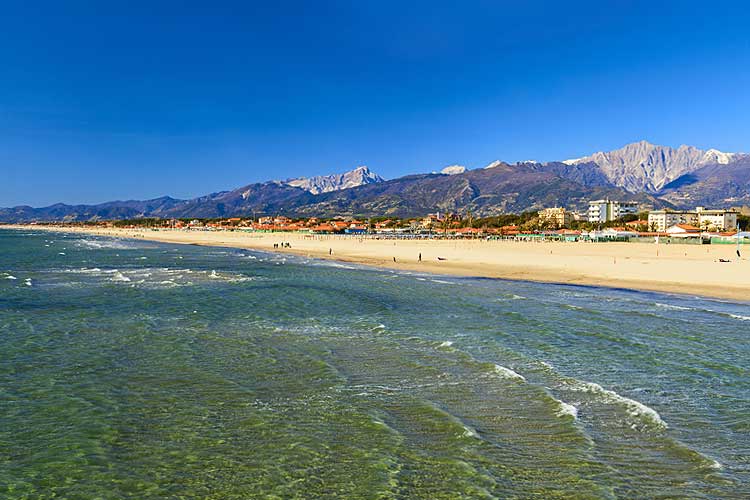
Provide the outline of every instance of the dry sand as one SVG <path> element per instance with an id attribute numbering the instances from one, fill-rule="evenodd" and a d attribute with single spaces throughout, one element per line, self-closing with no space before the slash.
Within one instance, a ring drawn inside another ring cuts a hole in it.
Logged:
<path id="1" fill-rule="evenodd" d="M 140 230 L 114 229 L 64 229 L 70 231 L 110 236 L 136 238 L 173 243 L 232 247 L 292 253 L 305 256 L 398 269 L 413 270 L 448 275 L 472 276 L 637 289 L 716 297 L 750 302 L 750 248 L 744 245 L 742 259 L 737 259 L 734 245 L 701 245 L 637 243 L 529 242 L 470 240 L 394 240 L 363 238 L 352 236 L 313 236 L 294 233 L 257 233 L 224 231 Z M 289 242 L 292 248 L 273 249 L 273 244 Z M 718 262 L 720 258 L 730 260 L 730 264 Z M 417 261 L 421 252 L 422 262 Z"/>

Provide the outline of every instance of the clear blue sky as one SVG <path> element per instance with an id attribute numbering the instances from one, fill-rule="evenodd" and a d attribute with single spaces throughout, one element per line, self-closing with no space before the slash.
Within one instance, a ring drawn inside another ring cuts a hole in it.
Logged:
<path id="1" fill-rule="evenodd" d="M 684 143 L 730 151 L 750 151 L 750 9 L 746 2 L 506 1 L 467 2 L 309 1 L 221 2 L 205 2 L 43 2 L 3 2 L 0 35 L 0 206 L 86 203 L 161 196 L 189 197 L 269 179 L 330 173 L 365 164 L 387 178 L 434 170 L 455 162 L 474 169 L 499 158 L 507 161 L 564 159 L 615 148 L 639 139 L 674 146 Z"/>

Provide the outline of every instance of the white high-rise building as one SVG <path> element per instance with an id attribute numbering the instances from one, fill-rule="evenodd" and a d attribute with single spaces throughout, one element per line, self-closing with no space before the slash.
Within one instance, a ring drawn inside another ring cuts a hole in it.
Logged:
<path id="1" fill-rule="evenodd" d="M 588 216 L 588 221 L 594 223 L 604 223 L 610 221 L 619 219 L 626 215 L 638 213 L 638 202 L 624 202 L 608 200 L 596 200 L 589 203 Z"/>

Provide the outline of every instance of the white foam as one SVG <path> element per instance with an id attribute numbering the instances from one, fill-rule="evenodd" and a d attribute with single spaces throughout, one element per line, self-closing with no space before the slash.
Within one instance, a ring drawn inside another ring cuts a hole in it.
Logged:
<path id="1" fill-rule="evenodd" d="M 526 380 L 524 377 L 511 369 L 497 364 L 494 365 L 494 370 L 496 373 L 504 378 L 513 379 L 524 381 Z"/>
<path id="2" fill-rule="evenodd" d="M 30 278 L 26 278 L 28 279 L 25 279 L 25 285 L 30 286 L 32 286 L 32 280 Z"/>
<path id="3" fill-rule="evenodd" d="M 729 314 L 729 316 L 735 319 L 737 319 L 741 321 L 750 321 L 750 317 L 746 316 L 731 314 Z"/>
<path id="4" fill-rule="evenodd" d="M 110 279 L 111 281 L 120 282 L 130 282 L 131 280 L 130 278 L 122 274 L 122 273 L 118 271 L 113 274 L 113 275 Z"/>
<path id="5" fill-rule="evenodd" d="M 58 255 L 64 255 L 62 256 L 66 255 L 65 252 L 59 252 Z"/>
<path id="6" fill-rule="evenodd" d="M 505 295 L 501 298 L 496 299 L 499 301 L 516 300 L 524 300 L 527 298 L 525 297 L 520 295 L 514 294 L 503 294 Z"/>
<path id="7" fill-rule="evenodd" d="M 453 345 L 453 341 L 444 341 L 437 347 L 444 348 L 450 347 Z"/>
<path id="8" fill-rule="evenodd" d="M 12 280 L 17 280 L 16 276 L 10 275 L 9 274 L 5 276 L 5 279 Z"/>
<path id="9" fill-rule="evenodd" d="M 455 285 L 456 283 L 448 281 L 435 279 L 433 279 L 429 281 L 440 284 L 444 284 Z"/>
<path id="10" fill-rule="evenodd" d="M 677 310 L 692 310 L 692 308 L 679 306 L 668 304 L 659 303 L 655 303 L 656 306 L 659 307 L 666 309 Z"/>
<path id="11" fill-rule="evenodd" d="M 462 424 L 464 429 L 463 436 L 464 437 L 479 438 L 479 435 L 477 431 L 469 426 L 465 424 Z"/>
<path id="12" fill-rule="evenodd" d="M 622 396 L 614 391 L 605 389 L 601 385 L 591 382 L 584 382 L 578 381 L 568 385 L 568 389 L 578 392 L 583 392 L 597 395 L 604 403 L 613 403 L 625 406 L 629 415 L 635 417 L 642 417 L 649 421 L 654 425 L 665 430 L 668 427 L 657 411 L 635 400 Z"/>
<path id="13" fill-rule="evenodd" d="M 571 416 L 573 419 L 577 419 L 578 412 L 577 408 L 573 405 L 572 405 L 560 400 L 556 400 L 560 407 L 556 414 L 559 417 Z"/>
<path id="14" fill-rule="evenodd" d="M 76 242 L 77 246 L 92 249 L 128 249 L 133 247 L 116 240 L 97 240 L 81 239 Z"/>

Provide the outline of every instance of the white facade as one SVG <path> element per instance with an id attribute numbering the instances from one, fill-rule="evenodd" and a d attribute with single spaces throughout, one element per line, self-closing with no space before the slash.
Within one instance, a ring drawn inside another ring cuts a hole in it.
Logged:
<path id="1" fill-rule="evenodd" d="M 626 215 L 637 214 L 638 210 L 638 202 L 623 202 L 607 200 L 597 200 L 589 202 L 589 208 L 587 213 L 589 222 L 596 223 L 602 223 L 619 219 Z"/>
<path id="2" fill-rule="evenodd" d="M 692 225 L 704 230 L 715 231 L 725 231 L 732 230 L 737 228 L 737 212 L 722 210 L 707 210 L 702 207 L 697 207 L 695 211 L 671 211 L 663 210 L 653 211 L 649 213 L 648 222 L 649 230 L 653 230 L 659 232 L 664 232 L 671 227 L 680 224 L 685 224 Z"/>
<path id="3" fill-rule="evenodd" d="M 678 224 L 685 224 L 692 225 L 697 227 L 699 222 L 697 212 L 686 212 L 688 211 L 677 212 L 662 210 L 650 212 L 648 218 L 648 229 L 658 232 L 666 232 L 667 229 Z"/>
<path id="4" fill-rule="evenodd" d="M 698 226 L 702 229 L 713 231 L 727 231 L 737 229 L 737 213 L 735 212 L 723 210 L 707 210 L 702 207 L 697 207 L 698 221 Z"/>

